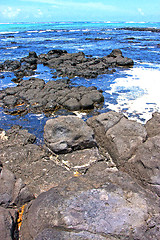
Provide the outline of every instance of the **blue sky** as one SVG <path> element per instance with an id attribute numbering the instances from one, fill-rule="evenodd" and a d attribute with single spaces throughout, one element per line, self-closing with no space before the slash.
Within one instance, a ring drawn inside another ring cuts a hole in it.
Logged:
<path id="1" fill-rule="evenodd" d="M 92 0 L 53 0 L 0 0 L 0 23 L 11 22 L 32 22 L 63 21 L 151 21 L 160 22 L 160 0 Z"/>

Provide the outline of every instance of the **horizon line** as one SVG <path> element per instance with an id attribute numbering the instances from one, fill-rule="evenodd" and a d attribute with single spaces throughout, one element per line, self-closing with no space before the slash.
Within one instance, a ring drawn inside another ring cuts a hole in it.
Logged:
<path id="1" fill-rule="evenodd" d="M 32 24 L 41 23 L 62 23 L 60 24 L 65 23 L 63 24 L 68 23 L 81 23 L 79 22 L 86 23 L 160 23 L 160 21 L 104 21 L 106 20 L 102 21 L 85 21 L 79 20 L 81 21 L 43 21 L 45 22 L 39 21 L 38 22 L 34 21 L 28 22 L 29 21 L 25 22 L 22 22 L 24 21 L 20 22 L 19 21 L 17 22 L 0 22 L 0 24 L 27 24 L 34 23 Z"/>

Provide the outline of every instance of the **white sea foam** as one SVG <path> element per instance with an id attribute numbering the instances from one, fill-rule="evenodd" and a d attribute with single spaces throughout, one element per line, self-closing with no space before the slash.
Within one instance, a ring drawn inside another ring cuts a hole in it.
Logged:
<path id="1" fill-rule="evenodd" d="M 19 48 L 19 46 L 16 46 L 12 47 L 8 47 L 5 49 L 15 49 Z"/>
<path id="2" fill-rule="evenodd" d="M 32 33 L 37 33 L 39 31 L 35 30 L 30 31 L 32 30 L 27 31 L 25 32 Z"/>
<path id="3" fill-rule="evenodd" d="M 138 120 L 137 115 L 140 115 L 140 117 L 145 119 L 146 121 L 151 118 L 153 112 L 158 111 L 160 111 L 160 99 L 159 95 L 160 83 L 160 67 L 159 65 L 159 69 L 145 68 L 134 68 L 130 70 L 126 70 L 125 72 L 127 73 L 127 77 L 123 78 L 116 78 L 115 83 L 111 85 L 111 91 L 105 91 L 111 93 L 109 94 L 117 93 L 119 94 L 117 100 L 118 104 L 114 105 L 115 104 L 109 104 L 106 102 L 105 104 L 111 109 L 116 111 L 123 112 L 128 116 L 131 115 Z"/>
<path id="4" fill-rule="evenodd" d="M 12 31 L 8 32 L 0 32 L 0 34 L 3 34 L 1 35 L 6 34 L 15 34 L 19 33 L 19 31 L 15 31 L 11 32 Z"/>
<path id="5" fill-rule="evenodd" d="M 79 29 L 71 29 L 73 30 L 69 30 L 69 32 L 78 32 L 82 30 Z"/>
<path id="6" fill-rule="evenodd" d="M 49 29 L 45 30 L 40 30 L 39 33 L 52 32 L 56 31 L 55 30 Z"/>

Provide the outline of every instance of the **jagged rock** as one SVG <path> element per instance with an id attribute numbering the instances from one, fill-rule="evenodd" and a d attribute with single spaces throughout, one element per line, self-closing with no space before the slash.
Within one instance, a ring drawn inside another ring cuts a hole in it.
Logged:
<path id="1" fill-rule="evenodd" d="M 96 143 L 94 139 L 94 135 L 92 130 L 90 127 L 89 128 L 85 122 L 77 117 L 71 116 L 60 116 L 59 118 L 53 119 L 48 120 L 44 128 L 44 139 L 45 143 L 53 152 L 60 153 L 65 153 L 73 151 L 82 149 L 89 148 L 96 146 Z"/>
<path id="2" fill-rule="evenodd" d="M 2 65 L 1 63 L 0 70 L 3 71 L 13 71 L 20 68 L 21 64 L 19 61 L 15 60 L 6 60 Z"/>

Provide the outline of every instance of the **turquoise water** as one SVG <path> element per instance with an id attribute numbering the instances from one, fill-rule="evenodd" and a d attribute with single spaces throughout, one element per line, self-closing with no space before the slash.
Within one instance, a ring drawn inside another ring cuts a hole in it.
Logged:
<path id="1" fill-rule="evenodd" d="M 159 111 L 160 107 L 159 91 L 160 67 L 160 33 L 148 31 L 135 31 L 118 29 L 125 27 L 149 27 L 160 28 L 160 23 L 153 23 L 145 22 L 141 23 L 129 22 L 62 22 L 58 23 L 54 22 L 48 23 L 24 23 L 0 24 L 0 62 L 10 59 L 11 60 L 15 59 L 19 60 L 23 57 L 27 56 L 30 51 L 35 51 L 37 54 L 46 53 L 52 49 L 61 49 L 66 50 L 70 53 L 82 51 L 87 55 L 91 55 L 95 57 L 101 57 L 109 54 L 113 49 L 118 48 L 122 50 L 123 55 L 132 58 L 136 65 L 131 69 L 127 69 L 117 68 L 115 73 L 106 75 L 99 76 L 95 79 L 75 78 L 71 80 L 74 85 L 96 86 L 98 89 L 102 89 L 105 99 L 104 105 L 98 112 L 105 112 L 110 110 L 114 110 L 122 112 L 127 116 L 141 122 L 146 122 L 154 111 Z M 42 139 L 43 127 L 48 117 L 43 114 L 36 115 L 32 114 L 28 114 L 23 117 L 6 115 L 1 107 L 0 112 L 0 127 L 7 129 L 14 124 L 18 124 L 26 128 L 40 139 Z M 42 78 L 46 81 L 53 80 L 50 70 L 46 67 L 39 65 L 36 71 L 36 76 Z M 0 78 L 3 74 L 5 79 L 0 79 L 0 89 L 16 85 L 10 80 L 14 77 L 14 73 L 0 73 Z M 84 120 L 93 114 L 92 112 L 88 115 L 83 115 Z M 63 111 L 56 114 L 64 114 Z M 104 39 L 98 41 L 94 39 Z"/>

